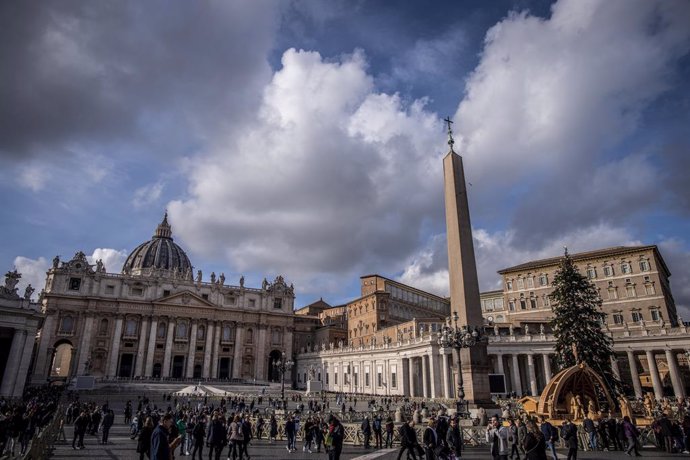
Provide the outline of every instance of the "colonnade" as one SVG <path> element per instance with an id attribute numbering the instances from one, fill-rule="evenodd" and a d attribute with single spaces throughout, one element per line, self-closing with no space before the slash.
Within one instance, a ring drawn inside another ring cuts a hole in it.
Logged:
<path id="1" fill-rule="evenodd" d="M 31 360 L 36 333 L 35 329 L 31 331 L 23 328 L 15 328 L 13 334 L 10 349 L 6 351 L 9 353 L 2 380 L 0 387 L 0 396 L 9 397 L 21 397 L 23 392 L 29 367 Z"/>
<path id="2" fill-rule="evenodd" d="M 56 331 L 57 322 L 54 315 L 47 316 L 44 331 L 47 337 L 42 340 L 34 374 L 36 380 L 45 380 L 49 377 L 56 344 L 69 342 L 72 346 L 71 376 L 89 374 L 95 353 L 101 352 L 107 354 L 102 369 L 102 376 L 114 377 L 126 372 L 126 377 L 145 378 L 157 377 L 166 378 L 173 376 L 173 369 L 177 368 L 177 378 L 255 378 L 260 381 L 268 378 L 268 354 L 274 348 L 292 354 L 292 337 L 287 328 L 281 327 L 280 343 L 269 343 L 268 325 L 232 321 L 212 320 L 166 316 L 147 316 L 119 315 L 104 317 L 86 313 L 80 317 L 78 334 Z M 125 337 L 123 331 L 127 321 L 134 318 L 137 322 L 137 332 Z M 96 328 L 104 318 L 115 322 L 113 327 L 110 323 L 106 337 Z M 176 326 L 182 322 L 187 326 L 186 335 L 176 336 Z M 123 356 L 128 354 L 128 368 L 123 371 Z M 159 335 L 159 326 L 166 323 L 164 336 Z M 222 333 L 226 326 L 231 327 L 231 335 Z M 205 332 L 199 335 L 200 328 Z"/>
<path id="3" fill-rule="evenodd" d="M 539 395 L 548 382 L 553 376 L 551 368 L 551 355 L 548 353 L 526 352 L 528 353 L 510 352 L 512 353 L 494 353 L 488 356 L 494 363 L 494 373 L 504 375 L 506 379 L 506 392 L 514 392 L 519 395 L 527 393 L 533 396 Z M 510 372 L 505 372 L 507 367 Z"/>
<path id="4" fill-rule="evenodd" d="M 655 349 L 645 350 L 638 355 L 635 350 L 629 348 L 626 352 L 627 359 L 634 391 L 637 398 L 643 397 L 643 391 L 640 379 L 641 370 L 638 364 L 638 360 L 643 357 L 647 365 L 646 371 L 649 375 L 652 385 L 653 392 L 656 399 L 661 399 L 664 395 L 664 388 L 658 365 L 658 357 L 662 350 Z M 670 348 L 663 349 L 663 354 L 668 371 L 669 379 L 675 396 L 686 397 L 685 385 L 679 367 L 677 355 L 680 352 L 684 352 L 684 350 L 674 350 Z M 621 373 L 618 361 L 614 359 L 613 364 L 613 371 L 620 377 Z"/>

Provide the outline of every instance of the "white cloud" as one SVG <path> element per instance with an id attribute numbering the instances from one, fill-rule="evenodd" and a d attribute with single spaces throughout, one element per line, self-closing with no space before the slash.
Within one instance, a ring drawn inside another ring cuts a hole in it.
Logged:
<path id="1" fill-rule="evenodd" d="M 357 276 L 378 266 L 387 267 L 402 263 L 418 239 L 421 223 L 441 208 L 441 186 L 433 177 L 441 177 L 441 161 L 434 154 L 433 145 L 442 145 L 441 125 L 436 116 L 425 111 L 423 100 L 405 104 L 398 96 L 374 93 L 364 54 L 358 51 L 334 61 L 324 60 L 318 53 L 290 50 L 283 54 L 282 66 L 266 89 L 255 127 L 236 140 L 221 139 L 218 147 L 191 165 L 190 199 L 169 203 L 170 218 L 177 235 L 207 257 L 222 254 L 236 271 L 258 270 L 266 273 L 281 272 L 294 279 L 313 279 L 325 272 L 330 276 Z M 398 206 L 401 199 L 405 199 L 405 207 Z"/>
<path id="2" fill-rule="evenodd" d="M 40 257 L 37 259 L 32 259 L 21 256 L 19 256 L 14 259 L 14 265 L 17 270 L 22 276 L 17 286 L 19 295 L 22 296 L 26 288 L 30 284 L 35 290 L 32 299 L 35 300 L 40 292 L 45 286 L 46 277 L 46 273 L 50 265 L 47 259 Z"/>
<path id="3" fill-rule="evenodd" d="M 108 248 L 96 248 L 91 255 L 87 255 L 88 262 L 95 265 L 98 260 L 102 260 L 106 271 L 110 273 L 119 273 L 129 253 L 127 250 L 119 250 Z"/>
<path id="4" fill-rule="evenodd" d="M 165 186 L 164 182 L 160 180 L 154 183 L 146 185 L 135 190 L 132 199 L 132 203 L 135 208 L 143 208 L 157 202 L 160 198 Z"/>

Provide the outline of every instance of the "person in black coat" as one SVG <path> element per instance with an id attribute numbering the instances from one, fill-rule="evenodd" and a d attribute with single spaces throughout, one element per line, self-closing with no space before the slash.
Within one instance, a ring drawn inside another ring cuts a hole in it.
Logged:
<path id="1" fill-rule="evenodd" d="M 569 449 L 568 453 L 567 460 L 577 460 L 578 443 L 577 430 L 577 426 L 570 422 L 566 420 L 563 424 L 562 431 L 562 437 L 566 442 Z"/>
<path id="2" fill-rule="evenodd" d="M 88 425 L 90 421 L 90 417 L 86 411 L 84 411 L 78 416 L 74 422 L 74 435 L 72 445 L 73 449 L 84 449 L 84 436 L 86 432 Z"/>
<path id="3" fill-rule="evenodd" d="M 401 459 L 404 452 L 408 451 L 413 460 L 417 460 L 417 453 L 421 448 L 418 443 L 416 432 L 414 428 L 414 422 L 411 418 L 407 423 L 403 424 L 399 429 L 401 448 L 398 455 L 397 460 Z"/>
<path id="4" fill-rule="evenodd" d="M 433 460 L 437 458 L 437 449 L 439 446 L 439 442 L 438 435 L 436 431 L 436 421 L 433 417 L 428 420 L 428 425 L 423 434 L 423 442 L 425 455 L 427 460 Z"/>
<path id="5" fill-rule="evenodd" d="M 192 460 L 195 460 L 197 451 L 198 453 L 199 460 L 203 460 L 203 445 L 206 434 L 205 425 L 205 420 L 202 418 L 198 418 L 194 427 L 192 434 L 194 441 L 194 445 L 192 453 Z"/>
<path id="6" fill-rule="evenodd" d="M 461 457 L 463 441 L 462 436 L 462 431 L 458 424 L 458 420 L 455 416 L 450 419 L 450 425 L 447 432 L 446 439 L 446 443 L 448 447 L 455 457 Z"/>
<path id="7" fill-rule="evenodd" d="M 139 459 L 144 460 L 145 456 L 150 458 L 151 438 L 153 433 L 154 427 L 153 419 L 150 417 L 146 417 L 146 420 L 139 434 L 136 451 L 139 453 Z"/>
<path id="8" fill-rule="evenodd" d="M 215 415 L 212 420 L 208 430 L 207 441 L 210 448 L 209 453 L 209 458 L 210 460 L 215 452 L 215 459 L 220 460 L 221 453 L 224 447 L 227 443 L 227 435 L 224 423 L 224 418 Z"/>

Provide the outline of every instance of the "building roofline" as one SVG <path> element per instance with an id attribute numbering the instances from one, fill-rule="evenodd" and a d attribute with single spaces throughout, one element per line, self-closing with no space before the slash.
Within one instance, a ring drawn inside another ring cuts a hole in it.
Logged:
<path id="1" fill-rule="evenodd" d="M 666 273 L 670 276 L 669 270 L 660 254 L 656 245 L 643 245 L 641 246 L 619 246 L 571 254 L 571 258 L 575 261 L 581 261 L 594 258 L 607 256 L 612 257 L 616 256 L 644 250 L 653 250 Z M 511 272 L 533 269 L 555 265 L 559 263 L 563 256 L 559 256 L 549 258 L 539 259 L 499 270 L 497 273 L 501 275 Z"/>
<path id="2" fill-rule="evenodd" d="M 450 298 L 437 295 L 406 284 L 389 278 L 375 273 L 372 274 L 360 276 L 360 280 L 365 278 L 376 277 L 381 278 L 392 283 L 402 286 L 404 286 L 414 291 L 428 295 L 436 298 L 443 301 L 448 301 Z"/>

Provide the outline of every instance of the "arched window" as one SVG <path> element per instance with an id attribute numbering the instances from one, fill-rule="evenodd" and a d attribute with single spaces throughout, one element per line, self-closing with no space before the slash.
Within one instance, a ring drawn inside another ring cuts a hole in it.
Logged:
<path id="1" fill-rule="evenodd" d="M 232 339 L 232 329 L 229 325 L 225 325 L 222 330 L 222 340 L 226 342 L 230 342 Z"/>
<path id="2" fill-rule="evenodd" d="M 60 325 L 60 332 L 63 333 L 69 334 L 73 333 L 74 329 L 74 319 L 70 316 L 66 316 L 62 318 Z"/>
<path id="3" fill-rule="evenodd" d="M 107 335 L 108 331 L 108 328 L 109 324 L 107 319 L 103 319 L 100 321 L 99 330 L 99 335 Z"/>
<path id="4" fill-rule="evenodd" d="M 252 343 L 253 341 L 253 331 L 251 328 L 246 330 L 246 343 Z"/>
<path id="5" fill-rule="evenodd" d="M 157 334 L 157 338 L 161 339 L 166 337 L 166 324 L 164 323 L 160 323 L 158 326 Z"/>
<path id="6" fill-rule="evenodd" d="M 185 322 L 181 322 L 177 324 L 176 331 L 176 337 L 179 338 L 187 338 L 187 325 Z"/>
<path id="7" fill-rule="evenodd" d="M 203 340 L 205 336 L 205 327 L 202 325 L 200 325 L 197 330 L 197 340 Z"/>

